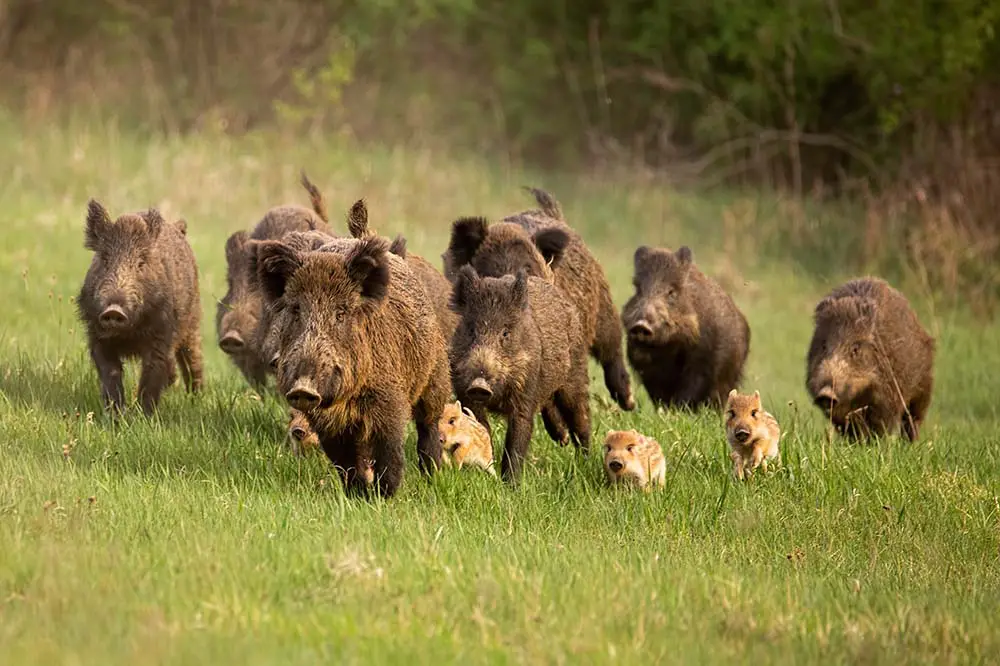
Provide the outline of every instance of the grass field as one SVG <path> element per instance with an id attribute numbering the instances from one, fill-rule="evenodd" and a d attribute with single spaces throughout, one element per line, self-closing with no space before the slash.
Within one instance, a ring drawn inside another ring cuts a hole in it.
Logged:
<path id="1" fill-rule="evenodd" d="M 830 440 L 804 389 L 804 359 L 815 300 L 849 274 L 832 268 L 851 237 L 831 225 L 828 257 L 782 257 L 781 206 L 745 195 L 700 199 L 629 179 L 536 175 L 492 163 L 412 150 L 359 152 L 348 146 L 259 138 L 144 139 L 93 126 L 31 132 L 11 120 L 0 120 L 0 210 L 3 216 L 0 273 L 0 661 L 7 664 L 306 663 L 718 663 L 728 659 L 774 663 L 986 663 L 1000 655 L 996 615 L 1000 593 L 999 414 L 1000 327 L 936 308 L 920 293 L 907 292 L 938 342 L 936 394 L 921 442 L 911 445 L 895 440 L 864 448 Z M 301 167 L 322 187 L 334 212 L 365 196 L 374 227 L 386 234 L 406 233 L 410 248 L 439 265 L 451 220 L 466 213 L 497 217 L 532 204 L 519 187 L 529 183 L 551 190 L 607 269 L 619 308 L 629 295 L 632 253 L 637 245 L 690 245 L 704 271 L 722 278 L 751 322 L 753 335 L 745 389 L 758 389 L 784 427 L 781 469 L 741 485 L 731 482 L 720 416 L 656 413 L 643 392 L 633 415 L 612 407 L 596 367 L 591 371 L 595 440 L 612 428 L 636 427 L 660 439 L 668 457 L 667 489 L 651 494 L 612 492 L 603 487 L 597 448 L 585 461 L 551 443 L 538 425 L 522 487 L 513 490 L 482 474 L 447 471 L 430 480 L 418 474 L 411 426 L 406 477 L 398 497 L 386 502 L 346 499 L 324 458 L 295 459 L 282 444 L 284 407 L 274 395 L 254 396 L 215 344 L 214 303 L 225 292 L 224 238 L 234 230 L 251 226 L 271 204 L 308 201 L 296 182 Z M 90 258 L 82 245 L 86 200 L 99 197 L 114 214 L 157 204 L 168 217 L 184 216 L 200 269 L 207 387 L 197 398 L 174 386 L 151 421 L 135 415 L 114 429 L 101 414 L 97 381 L 72 304 Z"/>

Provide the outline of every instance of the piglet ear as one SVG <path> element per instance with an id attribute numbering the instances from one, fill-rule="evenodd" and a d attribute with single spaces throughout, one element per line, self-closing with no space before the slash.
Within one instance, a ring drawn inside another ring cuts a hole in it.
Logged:
<path id="1" fill-rule="evenodd" d="M 360 240 L 345 257 L 345 265 L 349 279 L 354 282 L 363 298 L 378 301 L 386 296 L 390 281 L 390 266 L 388 253 L 389 243 L 387 239 L 372 235 Z"/>
<path id="2" fill-rule="evenodd" d="M 729 392 L 728 397 L 731 398 L 735 397 L 739 394 L 735 388 Z"/>
<path id="3" fill-rule="evenodd" d="M 302 256 L 294 249 L 280 241 L 261 241 L 256 243 L 256 252 L 254 261 L 256 265 L 258 278 L 266 299 L 272 301 L 281 298 L 285 292 L 288 281 L 302 265 Z"/>
<path id="4" fill-rule="evenodd" d="M 528 279 L 527 272 L 523 269 L 519 269 L 516 275 L 512 291 L 512 297 L 515 304 L 521 308 L 526 308 L 528 305 Z"/>
<path id="5" fill-rule="evenodd" d="M 753 396 L 754 402 L 758 409 L 759 408 L 760 408 L 762 403 L 761 398 L 759 391 L 760 390 L 755 390 Z"/>
<path id="6" fill-rule="evenodd" d="M 475 289 L 481 279 L 473 266 L 469 264 L 465 264 L 459 270 L 450 300 L 450 307 L 454 312 L 461 313 L 465 308 L 470 300 Z"/>
<path id="7" fill-rule="evenodd" d="M 151 208 L 143 215 L 147 228 L 147 233 L 151 241 L 155 241 L 159 236 L 165 223 L 164 219 L 159 211 L 155 208 Z"/>
<path id="8" fill-rule="evenodd" d="M 363 199 L 359 199 L 352 206 L 348 214 L 347 224 L 352 237 L 359 239 L 363 239 L 376 234 L 369 229 L 368 222 L 368 212 L 366 204 Z"/>
<path id="9" fill-rule="evenodd" d="M 550 227 L 538 231 L 534 234 L 533 239 L 534 243 L 548 265 L 554 270 L 563 258 L 566 249 L 570 242 L 570 236 L 565 230 L 558 227 Z"/>
<path id="10" fill-rule="evenodd" d="M 487 236 L 488 232 L 488 221 L 482 217 L 464 217 L 455 221 L 452 226 L 452 231 L 447 253 L 451 255 L 451 267 L 455 269 L 470 263 Z"/>
<path id="11" fill-rule="evenodd" d="M 85 248 L 93 251 L 97 251 L 107 233 L 109 232 L 113 223 L 107 210 L 102 204 L 92 198 L 88 204 L 88 212 L 86 220 L 85 235 Z"/>

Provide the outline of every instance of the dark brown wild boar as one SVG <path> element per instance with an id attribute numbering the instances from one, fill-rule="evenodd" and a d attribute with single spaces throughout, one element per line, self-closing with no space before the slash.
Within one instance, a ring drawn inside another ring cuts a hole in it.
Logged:
<path id="1" fill-rule="evenodd" d="M 542 190 L 528 188 L 542 208 L 509 216 L 491 225 L 482 217 L 461 218 L 454 223 L 449 246 L 442 257 L 447 278 L 453 282 L 458 270 L 465 264 L 471 264 L 481 276 L 497 277 L 524 269 L 528 275 L 553 281 L 577 312 L 585 341 L 590 353 L 602 366 L 606 388 L 623 410 L 632 410 L 635 404 L 623 354 L 621 325 L 604 271 L 580 237 L 564 220 L 558 202 Z M 554 423 L 555 430 L 565 429 L 562 424 Z M 550 428 L 550 418 L 545 425 Z"/>
<path id="2" fill-rule="evenodd" d="M 525 270 L 498 278 L 480 277 L 472 266 L 465 265 L 459 270 L 452 298 L 453 307 L 462 317 L 451 344 L 453 387 L 459 399 L 489 431 L 488 410 L 507 417 L 507 431 L 502 466 L 503 477 L 513 483 L 519 479 L 532 434 L 535 413 L 545 405 L 552 405 L 569 428 L 579 450 L 587 453 L 591 433 L 586 348 L 576 312 L 556 287 L 546 280 L 528 276 Z"/>
<path id="3" fill-rule="evenodd" d="M 444 339 L 422 286 L 401 258 L 388 252 L 388 239 L 372 237 L 347 243 L 343 250 L 299 251 L 278 240 L 257 244 L 256 261 L 262 290 L 273 313 L 272 325 L 278 332 L 277 385 L 291 407 L 304 412 L 324 451 L 341 473 L 349 490 L 366 490 L 369 468 L 379 492 L 388 497 L 395 493 L 403 477 L 403 450 L 406 422 L 412 418 L 416 425 L 418 454 L 422 470 L 430 473 L 442 463 L 437 421 L 450 394 L 449 367 Z"/>
<path id="4" fill-rule="evenodd" d="M 825 413 L 839 432 L 854 437 L 883 436 L 902 432 L 911 442 L 916 439 L 931 402 L 935 341 L 921 325 L 905 297 L 881 278 L 867 277 L 849 281 L 830 292 L 816 307 L 814 313 L 815 327 L 807 358 L 807 388 L 816 405 Z"/>
<path id="5" fill-rule="evenodd" d="M 77 302 L 80 317 L 86 327 L 91 357 L 99 374 L 102 399 L 106 407 L 121 412 L 125 402 L 122 372 L 124 358 L 139 357 L 142 365 L 139 387 L 139 399 L 143 410 L 148 414 L 154 410 L 164 390 L 176 380 L 176 361 L 189 392 L 198 391 L 202 384 L 203 370 L 200 343 L 200 308 L 197 265 L 186 235 L 186 224 L 167 224 L 156 209 L 121 216 L 113 222 L 108 212 L 98 201 L 90 200 L 86 222 L 85 245 L 94 255 Z"/>
<path id="6" fill-rule="evenodd" d="M 327 223 L 325 203 L 313 184 L 302 174 L 302 182 L 311 197 L 314 210 L 295 205 L 278 206 L 269 210 L 249 234 L 245 231 L 234 232 L 227 240 L 225 250 L 227 265 L 227 294 L 218 302 L 216 322 L 219 345 L 252 386 L 259 389 L 266 385 L 269 372 L 268 358 L 264 357 L 257 341 L 261 338 L 258 328 L 262 314 L 262 302 L 252 265 L 249 246 L 252 241 L 281 239 L 288 232 L 308 232 L 332 239 Z"/>
<path id="7" fill-rule="evenodd" d="M 697 409 L 708 404 L 720 410 L 731 390 L 739 386 L 750 343 L 750 328 L 745 318 L 728 294 L 713 280 L 702 273 L 694 263 L 691 250 L 685 245 L 674 252 L 642 246 L 634 253 L 634 280 L 635 292 L 623 308 L 622 318 L 627 334 L 627 352 L 630 363 L 637 372 L 652 400 L 659 404 Z"/>

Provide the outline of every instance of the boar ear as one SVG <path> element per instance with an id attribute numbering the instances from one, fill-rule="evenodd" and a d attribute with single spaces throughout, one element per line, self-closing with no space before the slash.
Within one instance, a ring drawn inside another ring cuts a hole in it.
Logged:
<path id="1" fill-rule="evenodd" d="M 554 269 L 559 264 L 570 241 L 570 236 L 565 230 L 557 227 L 552 227 L 540 230 L 534 234 L 533 241 L 536 246 L 548 265 Z"/>
<path id="2" fill-rule="evenodd" d="M 180 218 L 174 222 L 175 227 L 179 230 L 182 235 L 186 236 L 187 228 L 187 223 L 184 218 Z"/>
<path id="3" fill-rule="evenodd" d="M 102 240 L 110 229 L 113 223 L 108 212 L 101 203 L 91 198 L 88 204 L 88 212 L 86 220 L 85 235 L 85 248 L 96 251 L 101 244 Z"/>
<path id="4" fill-rule="evenodd" d="M 471 262 L 478 249 L 485 239 L 488 232 L 488 221 L 482 217 L 465 217 L 457 220 L 453 223 L 451 236 L 448 249 L 453 258 L 453 266 L 457 267 Z"/>
<path id="5" fill-rule="evenodd" d="M 681 266 L 690 266 L 693 261 L 693 255 L 691 249 L 687 246 L 683 246 L 679 248 L 675 254 L 676 259 Z"/>
<path id="6" fill-rule="evenodd" d="M 816 306 L 814 310 L 814 315 L 818 316 L 831 307 L 835 299 L 833 297 L 827 296 L 820 300 Z"/>
<path id="7" fill-rule="evenodd" d="M 523 269 L 519 269 L 516 275 L 512 291 L 512 296 L 515 304 L 522 308 L 526 308 L 528 304 L 528 279 L 527 272 Z"/>
<path id="8" fill-rule="evenodd" d="M 377 301 L 382 299 L 386 296 L 390 281 L 390 266 L 388 252 L 389 243 L 386 239 L 373 235 L 361 239 L 347 255 L 345 261 L 345 266 L 349 277 L 357 286 L 363 298 Z"/>
<path id="9" fill-rule="evenodd" d="M 469 264 L 464 264 L 458 272 L 450 301 L 450 308 L 456 312 L 461 312 L 467 305 L 472 295 L 474 289 L 480 279 L 474 267 Z"/>
<path id="10" fill-rule="evenodd" d="M 246 247 L 249 237 L 246 231 L 242 230 L 235 232 L 228 237 L 225 247 L 225 254 L 228 265 L 232 266 L 240 262 L 243 257 L 243 252 Z"/>
<path id="11" fill-rule="evenodd" d="M 634 270 L 637 274 L 647 262 L 651 258 L 653 251 L 650 247 L 643 245 L 636 249 L 633 258 Z"/>
<path id="12" fill-rule="evenodd" d="M 364 199 L 360 199 L 354 203 L 349 211 L 347 219 L 348 228 L 353 238 L 362 239 L 374 235 L 369 229 L 368 224 L 368 211 Z"/>
<path id="13" fill-rule="evenodd" d="M 154 208 L 150 208 L 143 216 L 147 227 L 147 233 L 151 241 L 155 241 L 159 236 L 165 223 L 160 211 Z"/>
<path id="14" fill-rule="evenodd" d="M 389 248 L 389 252 L 398 256 L 401 258 L 405 259 L 407 255 L 407 242 L 404 236 L 398 235 L 392 242 Z"/>
<path id="15" fill-rule="evenodd" d="M 284 294 L 288 281 L 302 265 L 302 257 L 296 250 L 280 241 L 259 241 L 257 245 L 255 262 L 257 267 L 258 278 L 266 298 L 271 301 L 277 300 Z"/>
<path id="16" fill-rule="evenodd" d="M 301 170 L 301 183 L 306 190 L 309 196 L 313 210 L 317 215 L 321 219 L 328 224 L 329 220 L 325 202 L 321 192 L 308 178 L 304 170 Z M 309 225 L 311 230 L 315 230 L 315 224 L 311 219 Z"/>

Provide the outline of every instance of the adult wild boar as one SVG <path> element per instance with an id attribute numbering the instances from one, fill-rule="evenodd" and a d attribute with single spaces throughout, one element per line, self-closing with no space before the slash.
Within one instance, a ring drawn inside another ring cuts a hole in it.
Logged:
<path id="1" fill-rule="evenodd" d="M 745 318 L 728 294 L 713 280 L 702 273 L 694 263 L 691 249 L 684 246 L 675 251 L 640 246 L 634 254 L 634 282 L 635 292 L 623 308 L 622 320 L 627 333 L 627 352 L 630 363 L 637 372 L 652 400 L 659 404 L 697 409 L 707 404 L 720 409 L 731 390 L 738 387 L 749 350 L 750 328 Z"/>
<path id="2" fill-rule="evenodd" d="M 839 432 L 854 437 L 880 436 L 900 432 L 914 442 L 931 403 L 935 341 L 921 325 L 905 297 L 881 278 L 867 277 L 849 281 L 831 291 L 814 309 L 815 328 L 807 356 L 807 388 L 816 405 L 824 412 Z"/>
<path id="3" fill-rule="evenodd" d="M 279 206 L 269 210 L 249 234 L 245 231 L 234 232 L 227 240 L 225 250 L 227 265 L 227 293 L 218 303 L 216 321 L 219 345 L 252 386 L 259 389 L 266 385 L 269 372 L 268 359 L 263 355 L 258 342 L 261 336 L 258 329 L 262 315 L 262 301 L 250 255 L 250 242 L 281 239 L 286 233 L 298 231 L 310 232 L 332 238 L 325 220 L 325 205 L 313 186 L 303 174 L 303 184 L 312 198 L 315 211 L 296 205 Z"/>
<path id="4" fill-rule="evenodd" d="M 341 472 L 348 489 L 366 490 L 368 471 L 374 472 L 374 483 L 383 496 L 393 496 L 403 478 L 405 425 L 411 417 L 416 423 L 418 456 L 423 470 L 430 473 L 442 462 L 437 422 L 451 391 L 446 345 L 424 290 L 403 259 L 390 253 L 388 239 L 373 237 L 353 241 L 339 250 L 302 252 L 280 241 L 264 241 L 257 246 L 256 261 L 262 291 L 274 314 L 272 325 L 280 339 L 276 374 L 278 388 L 292 407 L 304 413 L 328 457 Z"/>
<path id="5" fill-rule="evenodd" d="M 203 373 L 200 339 L 200 308 L 197 265 L 186 235 L 186 223 L 168 224 L 156 209 L 121 216 L 113 221 L 105 207 L 95 200 L 90 200 L 86 222 L 85 245 L 94 255 L 77 300 L 79 315 L 86 328 L 91 357 L 99 374 L 102 399 L 106 407 L 118 412 L 124 408 L 123 359 L 139 357 L 142 365 L 139 387 L 139 399 L 143 410 L 148 414 L 154 410 L 164 389 L 176 380 L 176 361 L 189 392 L 196 392 L 201 388 Z"/>
<path id="6" fill-rule="evenodd" d="M 558 202 L 542 190 L 529 188 L 541 208 L 509 216 L 491 225 L 483 217 L 465 217 L 454 222 L 448 248 L 442 257 L 447 278 L 453 281 L 462 265 L 469 264 L 483 277 L 497 277 L 524 269 L 528 275 L 552 281 L 577 312 L 585 342 L 592 356 L 601 364 L 607 389 L 622 409 L 631 411 L 634 407 L 631 384 L 623 356 L 621 325 L 604 271 L 578 234 L 565 222 Z"/>
<path id="7" fill-rule="evenodd" d="M 452 297 L 453 308 L 462 316 L 451 345 L 453 387 L 459 399 L 489 431 L 488 410 L 507 417 L 507 429 L 502 466 L 503 477 L 513 483 L 519 479 L 532 434 L 535 414 L 545 405 L 551 405 L 569 427 L 579 450 L 586 453 L 591 434 L 586 347 L 576 311 L 554 285 L 541 278 L 529 277 L 525 270 L 498 278 L 480 277 L 473 267 L 466 265 L 459 270 Z"/>

